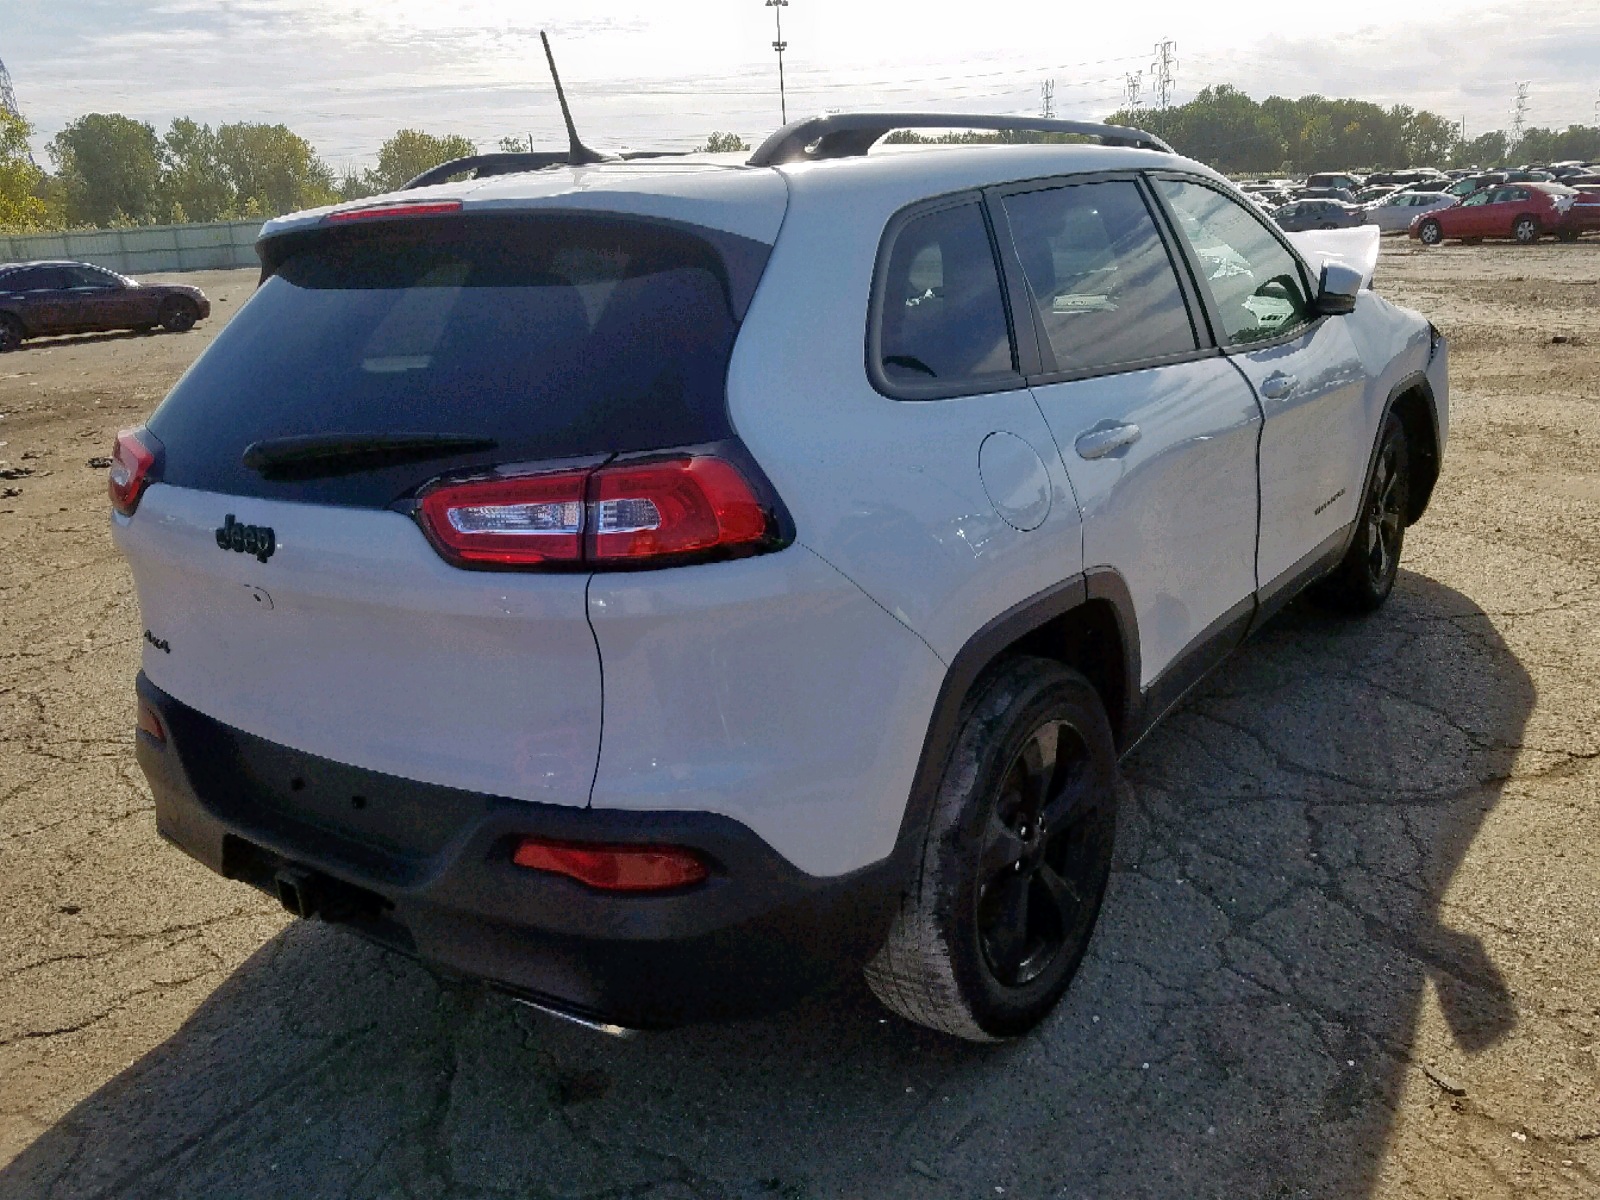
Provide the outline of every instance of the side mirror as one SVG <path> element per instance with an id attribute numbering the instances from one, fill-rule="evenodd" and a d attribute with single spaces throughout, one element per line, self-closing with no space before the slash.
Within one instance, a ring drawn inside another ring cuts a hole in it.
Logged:
<path id="1" fill-rule="evenodd" d="M 1322 269 L 1315 305 L 1318 315 L 1342 315 L 1354 311 L 1363 280 L 1362 272 L 1341 263 L 1327 262 Z"/>

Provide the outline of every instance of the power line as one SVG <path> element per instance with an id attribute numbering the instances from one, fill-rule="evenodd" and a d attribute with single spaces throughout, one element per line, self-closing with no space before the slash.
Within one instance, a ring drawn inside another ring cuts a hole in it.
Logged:
<path id="1" fill-rule="evenodd" d="M 1513 105 L 1511 125 L 1511 142 L 1513 146 L 1520 145 L 1523 139 L 1529 102 L 1529 81 L 1517 82 Z"/>
<path id="2" fill-rule="evenodd" d="M 10 75 L 3 62 L 0 60 L 0 110 L 20 119 L 21 116 Z"/>
<path id="3" fill-rule="evenodd" d="M 1054 101 L 1055 80 L 1047 79 L 1041 83 L 1041 114 L 1044 119 L 1051 119 L 1055 116 Z"/>
<path id="4" fill-rule="evenodd" d="M 1124 107 L 1131 115 L 1139 112 L 1142 106 L 1143 69 L 1125 73 Z"/>

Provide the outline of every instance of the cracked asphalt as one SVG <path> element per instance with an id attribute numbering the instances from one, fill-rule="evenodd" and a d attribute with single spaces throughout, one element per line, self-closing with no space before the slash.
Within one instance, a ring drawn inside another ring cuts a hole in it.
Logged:
<path id="1" fill-rule="evenodd" d="M 613 1042 L 431 973 L 324 924 L 293 922 L 262 896 L 216 878 L 158 840 L 130 741 L 139 627 L 128 576 L 107 537 L 103 471 L 86 464 L 149 409 L 253 286 L 249 271 L 203 276 L 218 315 L 192 335 L 56 340 L 0 359 L 0 1197 L 863 1197 L 1436 1198 L 1600 1196 L 1600 506 L 1600 242 L 1573 246 L 1385 247 L 1379 289 L 1428 313 L 1453 338 L 1455 431 L 1431 512 L 1409 535 L 1398 591 L 1380 616 L 1347 623 L 1298 604 L 1254 640 L 1126 763 L 1127 801 L 1107 907 L 1083 970 L 1057 1013 L 1033 1036 L 994 1049 L 947 1042 L 890 1018 L 850 979 L 771 1019 Z"/>

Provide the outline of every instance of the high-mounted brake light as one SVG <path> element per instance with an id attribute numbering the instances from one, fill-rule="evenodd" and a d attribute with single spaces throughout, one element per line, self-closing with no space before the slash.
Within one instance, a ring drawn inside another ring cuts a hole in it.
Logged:
<path id="1" fill-rule="evenodd" d="M 388 203 L 338 211 L 328 214 L 323 220 L 334 223 L 380 218 L 415 217 L 460 212 L 463 203 L 458 200 L 437 201 Z"/>
<path id="2" fill-rule="evenodd" d="M 134 513 L 145 489 L 154 480 L 153 475 L 160 445 L 144 426 L 120 431 L 113 448 L 112 463 L 108 474 L 109 494 L 114 510 L 121 515 L 130 516 Z"/>
<path id="3" fill-rule="evenodd" d="M 668 565 L 756 549 L 772 541 L 773 520 L 744 475 L 731 462 L 709 455 L 690 456 L 617 464 L 596 469 L 442 484 L 421 494 L 419 516 L 424 530 L 443 556 L 460 567 L 519 568 L 573 564 L 628 566 Z"/>
<path id="4" fill-rule="evenodd" d="M 563 875 L 598 890 L 635 893 L 674 890 L 703 882 L 709 875 L 709 868 L 697 854 L 685 848 L 662 846 L 601 845 L 528 837 L 522 839 L 515 848 L 512 861 L 519 867 Z"/>

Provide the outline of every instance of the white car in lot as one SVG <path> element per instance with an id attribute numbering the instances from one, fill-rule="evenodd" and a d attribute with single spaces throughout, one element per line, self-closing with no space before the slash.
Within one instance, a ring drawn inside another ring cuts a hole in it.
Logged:
<path id="1" fill-rule="evenodd" d="M 1459 204 L 1459 198 L 1444 193 L 1409 191 L 1394 192 L 1379 202 L 1367 207 L 1364 223 L 1377 226 L 1381 233 L 1406 233 L 1414 219 L 1423 214 Z"/>
<path id="2" fill-rule="evenodd" d="M 846 965 L 902 1016 L 970 1040 L 1020 1035 L 1052 1009 L 1085 952 L 1111 869 L 1118 761 L 1227 654 L 1305 588 L 1347 613 L 1374 611 L 1393 588 L 1405 530 L 1426 508 L 1446 443 L 1447 346 L 1428 321 L 1365 289 L 1360 271 L 1309 261 L 1221 176 L 1134 129 L 1005 118 L 842 113 L 786 126 L 751 155 L 598 162 L 492 156 L 477 169 L 507 172 L 276 219 L 262 231 L 263 284 L 148 420 L 119 438 L 111 475 L 114 537 L 131 564 L 145 627 L 136 742 L 162 834 L 208 867 L 386 944 L 555 1012 L 607 1026 L 650 1027 L 769 1009 Z M 956 126 L 1082 133 L 1104 143 L 871 148 L 895 128 Z"/>

